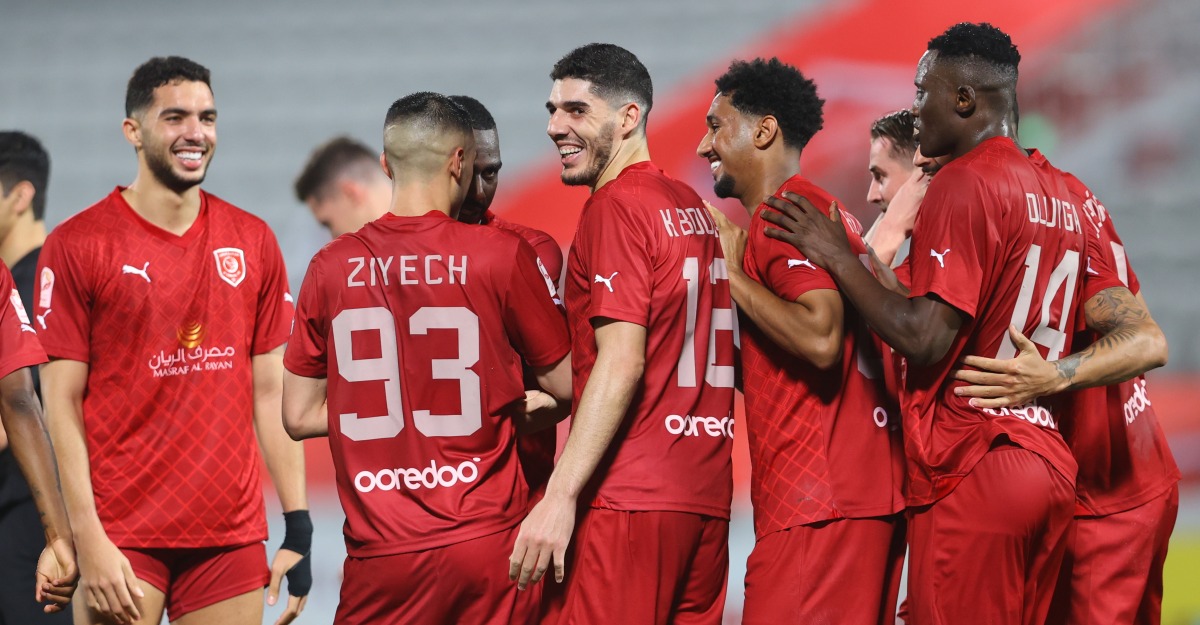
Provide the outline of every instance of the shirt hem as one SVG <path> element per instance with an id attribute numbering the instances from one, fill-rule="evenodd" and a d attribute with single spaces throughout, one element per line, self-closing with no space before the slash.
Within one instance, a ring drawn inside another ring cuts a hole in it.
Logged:
<path id="1" fill-rule="evenodd" d="M 382 557 L 438 549 L 488 536 L 511 529 L 523 519 L 524 509 L 515 518 L 494 524 L 490 524 L 483 527 L 442 534 L 435 540 L 422 541 L 399 544 L 380 541 L 384 543 L 377 546 L 352 547 L 347 543 L 347 555 L 356 558 L 363 558 Z"/>
<path id="2" fill-rule="evenodd" d="M 730 507 L 721 508 L 713 506 L 667 501 L 621 501 L 598 497 L 588 505 L 592 508 L 636 512 L 683 512 L 729 520 L 731 514 Z"/>
<path id="3" fill-rule="evenodd" d="M 1100 506 L 1093 502 L 1095 498 L 1087 497 L 1083 492 L 1077 492 L 1078 505 L 1075 517 L 1102 517 L 1127 511 L 1145 504 L 1159 497 L 1181 481 L 1182 477 L 1180 471 L 1175 471 L 1167 477 L 1151 486 L 1140 490 L 1137 494 L 1128 496 L 1116 501 L 1107 502 Z"/>

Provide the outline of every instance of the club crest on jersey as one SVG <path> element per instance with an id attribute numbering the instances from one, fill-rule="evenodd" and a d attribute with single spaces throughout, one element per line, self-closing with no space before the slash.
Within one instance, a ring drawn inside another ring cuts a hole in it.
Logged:
<path id="1" fill-rule="evenodd" d="M 246 263 L 243 250 L 236 248 L 226 247 L 217 249 L 213 252 L 216 262 L 219 277 L 227 283 L 234 287 L 239 286 L 246 276 Z"/>

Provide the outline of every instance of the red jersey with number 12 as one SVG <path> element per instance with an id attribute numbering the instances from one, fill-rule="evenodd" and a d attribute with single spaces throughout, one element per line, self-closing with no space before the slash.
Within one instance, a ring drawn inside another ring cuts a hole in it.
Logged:
<path id="1" fill-rule="evenodd" d="M 296 321 L 284 364 L 295 375 L 328 379 L 329 436 L 339 494 L 347 519 L 344 532 L 350 556 L 370 557 L 428 549 L 466 541 L 514 526 L 527 510 L 528 489 L 515 450 L 514 402 L 524 397 L 521 358 L 534 367 L 554 364 L 570 351 L 563 315 L 552 301 L 532 248 L 517 236 L 499 229 L 462 224 L 435 210 L 418 217 L 398 217 L 389 213 L 358 231 L 333 240 L 312 259 L 298 299 Z"/>
<path id="2" fill-rule="evenodd" d="M 699 196 L 689 186 L 670 178 L 649 161 L 629 165 L 614 179 L 596 191 L 585 204 L 568 259 L 566 303 L 573 344 L 574 396 L 577 407 L 598 355 L 593 321 L 605 318 L 646 327 L 645 366 L 643 380 L 591 483 L 594 506 L 625 510 L 679 511 L 728 518 L 732 491 L 731 455 L 733 430 L 734 336 L 736 329 L 725 264 L 714 225 Z"/>
<path id="3" fill-rule="evenodd" d="M 255 432 L 251 358 L 279 347 L 287 340 L 292 309 L 282 257 L 274 236 L 263 221 L 203 191 L 200 212 L 191 227 L 180 237 L 147 222 L 128 205 L 118 187 L 105 199 L 59 225 L 49 236 L 39 259 L 40 289 L 35 310 L 48 355 L 89 364 L 83 415 L 97 513 L 110 539 L 120 547 L 173 548 L 236 545 L 265 540 L 267 532 Z"/>
<path id="4" fill-rule="evenodd" d="M 905 441 L 910 461 L 910 506 L 931 503 L 948 494 L 990 448 L 994 440 L 1002 436 L 1046 459 L 1073 484 L 1077 467 L 1057 428 L 1062 415 L 1050 401 L 1003 409 L 976 409 L 952 391 L 961 384 L 949 375 L 963 355 L 1008 359 L 1018 354 L 1007 332 L 1012 323 L 1036 344 L 1048 360 L 1068 355 L 1074 332 L 1075 312 L 1089 289 L 1099 289 L 1102 282 L 1085 275 L 1090 246 L 1098 246 L 1086 216 L 1073 201 L 1062 177 L 1039 170 L 1011 139 L 994 136 L 941 169 L 931 183 L 914 226 L 911 250 L 911 297 L 934 296 L 968 316 L 942 360 L 928 367 L 906 366 L 903 392 Z M 1095 267 L 1102 275 L 1116 281 L 1114 272 Z"/>

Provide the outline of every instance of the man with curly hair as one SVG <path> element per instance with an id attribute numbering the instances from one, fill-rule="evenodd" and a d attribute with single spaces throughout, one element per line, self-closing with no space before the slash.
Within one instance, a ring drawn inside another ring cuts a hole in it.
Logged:
<path id="1" fill-rule="evenodd" d="M 1015 140 L 1018 52 L 1008 35 L 989 24 L 960 23 L 932 39 L 916 70 L 914 110 L 921 152 L 930 158 L 949 157 L 930 185 L 914 228 L 910 257 L 911 291 L 907 298 L 884 288 L 861 264 L 836 217 L 795 194 L 767 201 L 781 212 L 766 217 L 787 229 L 768 232 L 792 243 L 827 270 L 874 330 L 907 361 L 902 388 L 910 529 L 909 604 L 913 623 L 930 624 L 976 622 L 1021 624 L 1044 623 L 1064 552 L 1066 531 L 1074 512 L 1076 463 L 1057 428 L 1064 412 L 1051 402 L 1028 401 L 1008 408 L 1004 402 L 964 397 L 952 374 L 961 358 L 984 355 L 1006 360 L 1031 349 L 1056 364 L 1063 390 L 1100 379 L 1121 380 L 1165 362 L 1165 344 L 1137 339 L 1149 319 L 1106 258 L 1094 251 L 1099 244 L 1085 210 L 1076 204 L 1064 176 L 1037 167 Z M 1106 336 L 1086 351 L 1060 359 L 1074 337 L 1074 309 L 1082 301 L 1089 327 L 1103 328 Z"/>
<path id="2" fill-rule="evenodd" d="M 744 624 L 797 622 L 884 623 L 892 619 L 904 552 L 901 520 L 903 463 L 895 408 L 885 397 L 877 348 L 855 310 L 845 305 L 832 278 L 787 243 L 766 237 L 762 198 L 790 191 L 831 203 L 834 198 L 800 173 L 801 151 L 821 127 L 823 104 L 812 81 L 776 58 L 734 62 L 716 82 L 716 93 L 707 115 L 707 130 L 696 152 L 711 164 L 717 196 L 737 198 L 751 215 L 749 237 L 716 210 L 711 212 L 720 225 L 733 299 L 749 321 L 740 325 L 747 431 L 752 465 L 751 493 L 757 542 L 747 564 Z M 846 231 L 858 253 L 867 254 L 858 222 L 845 213 Z"/>

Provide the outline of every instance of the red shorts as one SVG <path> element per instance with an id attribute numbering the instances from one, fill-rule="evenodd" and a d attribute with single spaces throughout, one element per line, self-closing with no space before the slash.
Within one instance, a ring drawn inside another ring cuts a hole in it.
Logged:
<path id="1" fill-rule="evenodd" d="M 1075 508 L 1074 486 L 1053 468 L 1043 457 L 1009 443 L 990 450 L 949 495 L 933 504 L 910 510 L 909 610 L 911 622 L 926 625 L 958 625 L 964 623 L 1028 625 L 1044 623 L 1066 546 L 1066 534 Z"/>
<path id="2" fill-rule="evenodd" d="M 1129 510 L 1103 516 L 1076 517 L 1068 533 L 1066 554 L 1049 622 L 1072 625 L 1117 624 L 1159 625 L 1161 618 L 1161 605 L 1163 590 L 1163 570 L 1169 539 L 1175 524 L 1179 503 L 1178 484 L 1148 502 Z"/>
<path id="3" fill-rule="evenodd" d="M 895 623 L 895 609 L 905 551 L 904 524 L 899 516 L 879 518 L 838 520 L 794 527 L 769 534 L 756 543 L 747 563 L 743 624 L 819 623 L 890 624 Z"/>
<path id="4" fill-rule="evenodd" d="M 627 623 L 641 625 L 720 625 L 723 616 L 728 570 L 728 520 L 684 512 L 642 511 L 637 512 L 592 508 L 585 511 L 578 525 L 563 584 L 556 584 L 551 576 L 544 580 L 546 602 L 542 623 L 566 625 Z"/>
<path id="5" fill-rule="evenodd" d="M 165 594 L 168 620 L 174 621 L 187 614 L 266 586 L 271 578 L 263 542 L 240 546 L 204 548 L 121 548 L 121 552 L 127 557 L 137 578 L 151 585 Z"/>
<path id="6" fill-rule="evenodd" d="M 347 557 L 344 567 L 344 577 L 334 623 L 347 625 L 467 623 L 485 625 L 536 624 L 542 584 L 531 585 L 527 591 L 518 591 L 516 583 L 508 579 L 509 560 L 519 527 L 513 527 L 490 535 L 442 547 L 414 552 L 367 558 Z"/>

